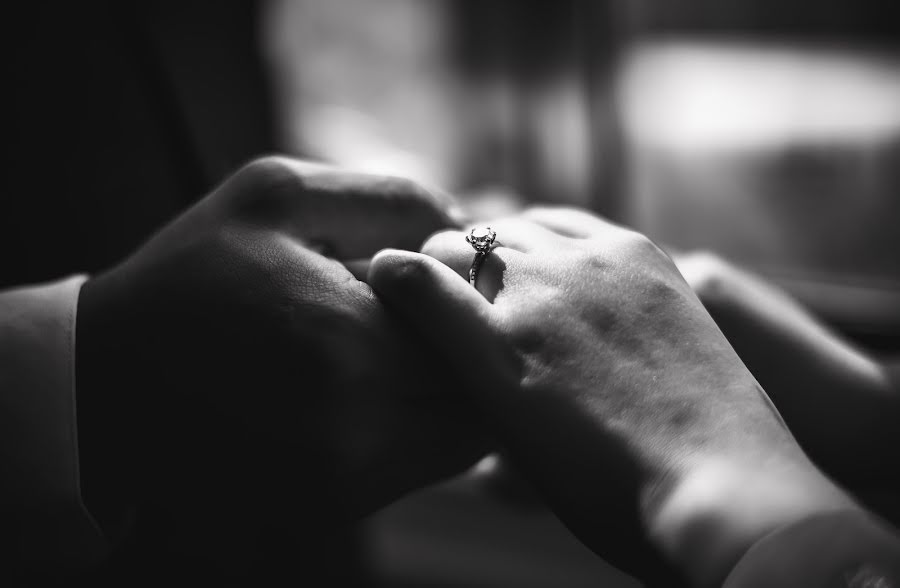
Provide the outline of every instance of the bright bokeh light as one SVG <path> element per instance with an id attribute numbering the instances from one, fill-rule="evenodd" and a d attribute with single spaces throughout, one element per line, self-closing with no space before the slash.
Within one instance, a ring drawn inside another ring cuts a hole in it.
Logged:
<path id="1" fill-rule="evenodd" d="M 680 44 L 655 44 L 635 50 L 624 68 L 620 96 L 626 130 L 631 139 L 643 145 L 683 149 L 705 149 L 727 147 L 761 148 L 794 143 L 808 144 L 863 141 L 869 143 L 890 138 L 900 132 L 900 60 L 812 49 L 727 45 L 717 45 L 715 52 L 702 45 Z"/>

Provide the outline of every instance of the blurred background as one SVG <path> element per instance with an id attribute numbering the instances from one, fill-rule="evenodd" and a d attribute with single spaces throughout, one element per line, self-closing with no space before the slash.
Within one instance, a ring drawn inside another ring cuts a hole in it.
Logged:
<path id="1" fill-rule="evenodd" d="M 900 350 L 900 22 L 888 0 L 563 0 L 550 2 L 419 0 L 269 0 L 261 20 L 264 60 L 274 83 L 279 141 L 290 152 L 370 171 L 409 176 L 457 195 L 473 218 L 504 214 L 536 201 L 582 206 L 638 228 L 672 250 L 710 249 L 779 283 L 830 323 L 861 344 L 894 358 Z M 630 586 L 635 584 L 584 550 L 511 474 L 489 478 L 474 473 L 401 501 L 368 521 L 364 529 L 368 566 L 383 586 Z"/>
<path id="2" fill-rule="evenodd" d="M 266 6 L 264 50 L 275 81 L 283 145 L 291 151 L 362 169 L 411 176 L 459 195 L 474 216 L 501 214 L 529 202 L 572 203 L 638 227 L 664 245 L 680 249 L 710 249 L 773 278 L 830 319 L 877 345 L 893 345 L 900 321 L 897 284 L 900 279 L 900 199 L 896 197 L 900 180 L 900 24 L 887 1 L 665 1 L 455 2 L 448 0 L 273 0 Z"/>

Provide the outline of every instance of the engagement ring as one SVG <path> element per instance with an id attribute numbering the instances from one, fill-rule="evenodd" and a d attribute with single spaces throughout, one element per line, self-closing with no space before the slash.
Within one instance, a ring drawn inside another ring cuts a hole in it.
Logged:
<path id="1" fill-rule="evenodd" d="M 476 253 L 469 271 L 469 282 L 474 288 L 476 281 L 478 272 L 482 264 L 484 259 L 490 252 L 496 238 L 496 232 L 489 227 L 474 227 L 465 238 L 467 242 L 474 248 Z"/>

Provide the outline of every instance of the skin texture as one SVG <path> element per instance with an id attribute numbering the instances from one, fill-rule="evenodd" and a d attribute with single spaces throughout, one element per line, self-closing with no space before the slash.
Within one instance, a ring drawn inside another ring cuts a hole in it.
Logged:
<path id="1" fill-rule="evenodd" d="M 486 223 L 497 231 L 499 244 L 484 262 L 475 290 L 464 280 L 474 253 L 457 230 L 439 233 L 426 242 L 421 254 L 390 250 L 380 253 L 372 261 L 368 280 L 388 306 L 439 348 L 452 372 L 466 376 L 466 397 L 484 410 L 491 431 L 568 526 L 590 547 L 617 565 L 648 582 L 672 585 L 680 579 L 694 586 L 718 586 L 750 544 L 777 527 L 817 512 L 856 508 L 846 496 L 818 472 L 801 451 L 768 398 L 669 259 L 647 238 L 577 210 L 534 209 L 519 217 Z"/>
<path id="2" fill-rule="evenodd" d="M 86 504 L 109 530 L 133 507 L 149 508 L 181 527 L 203 529 L 204 538 L 191 544 L 238 545 L 271 526 L 322 539 L 316 534 L 378 508 L 410 490 L 469 466 L 483 451 L 479 433 L 466 409 L 444 393 L 455 382 L 436 370 L 433 359 L 390 319 L 368 285 L 357 280 L 339 261 L 368 257 L 384 246 L 416 248 L 430 232 L 452 225 L 441 200 L 413 183 L 400 179 L 353 174 L 278 157 L 253 162 L 163 229 L 130 258 L 84 285 L 79 303 L 77 377 L 82 474 Z M 243 549 L 224 550 L 228 565 L 238 565 Z"/>
<path id="3" fill-rule="evenodd" d="M 896 448 L 900 446 L 900 385 L 887 368 L 825 326 L 788 295 L 762 279 L 712 254 L 701 252 L 674 256 L 679 269 L 747 366 L 769 394 L 802 446 L 823 469 L 843 483 L 860 490 L 900 488 Z"/>

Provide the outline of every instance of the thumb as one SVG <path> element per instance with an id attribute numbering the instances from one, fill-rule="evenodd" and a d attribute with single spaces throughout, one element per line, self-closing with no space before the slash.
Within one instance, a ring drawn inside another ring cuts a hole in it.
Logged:
<path id="1" fill-rule="evenodd" d="M 368 283 L 387 307 L 399 316 L 433 348 L 439 352 L 447 365 L 468 382 L 472 373 L 478 373 L 481 384 L 490 385 L 495 376 L 504 377 L 504 366 L 512 367 L 505 354 L 494 326 L 492 305 L 453 270 L 436 259 L 423 254 L 397 250 L 383 250 L 374 257 L 369 268 Z"/>

